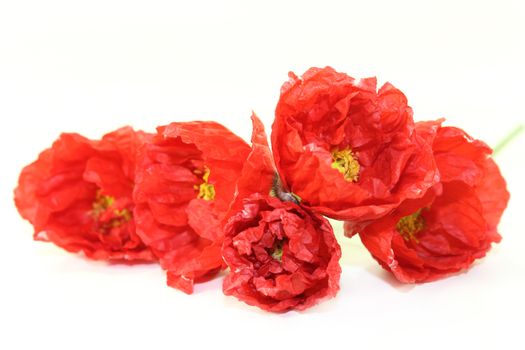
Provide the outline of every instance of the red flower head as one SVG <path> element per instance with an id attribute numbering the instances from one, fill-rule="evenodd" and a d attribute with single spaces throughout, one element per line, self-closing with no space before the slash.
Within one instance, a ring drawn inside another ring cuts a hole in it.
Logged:
<path id="1" fill-rule="evenodd" d="M 221 269 L 222 263 L 220 251 L 223 237 L 221 221 L 229 208 L 234 195 L 235 183 L 240 174 L 250 148 L 245 142 L 220 124 L 213 122 L 180 122 L 157 128 L 157 136 L 142 149 L 140 165 L 137 171 L 136 184 L 134 193 L 137 233 L 159 258 L 162 266 L 168 271 L 168 284 L 187 293 L 193 292 L 193 283 L 208 279 Z"/>
<path id="2" fill-rule="evenodd" d="M 341 271 L 339 264 L 341 252 L 330 225 L 326 219 L 291 201 L 284 201 L 268 195 L 272 186 L 272 178 L 274 174 L 273 163 L 262 124 L 254 114 L 252 118 L 254 124 L 253 143 L 252 151 L 246 163 L 242 176 L 238 182 L 242 200 L 240 210 L 231 217 L 225 228 L 225 237 L 222 250 L 223 258 L 231 271 L 223 282 L 223 290 L 226 295 L 232 295 L 248 304 L 257 306 L 267 311 L 282 312 L 293 309 L 302 310 L 314 305 L 326 298 L 333 297 L 339 289 L 339 279 Z M 286 193 L 281 192 L 275 194 L 284 198 Z M 251 192 L 251 197 L 244 197 Z"/>
<path id="3" fill-rule="evenodd" d="M 475 140 L 460 129 L 452 127 L 439 127 L 439 123 L 433 122 L 417 123 L 417 128 L 423 134 L 432 135 L 437 131 L 433 144 L 434 155 L 440 172 L 442 181 L 426 194 L 423 199 L 404 202 L 392 215 L 379 220 L 364 228 L 360 234 L 361 240 L 376 260 L 386 269 L 392 272 L 399 281 L 407 283 L 432 281 L 467 268 L 477 259 L 484 257 L 493 242 L 499 242 L 501 238 L 497 231 L 497 226 L 509 198 L 505 182 L 495 162 L 489 156 L 492 150 L 481 141 Z"/>
<path id="4" fill-rule="evenodd" d="M 327 66 L 323 69 L 311 68 L 300 78 L 290 72 L 290 80 L 282 87 L 272 131 L 272 144 L 277 168 L 285 187 L 301 198 L 303 204 L 315 211 L 333 218 L 358 222 L 372 220 L 385 215 L 398 206 L 403 200 L 421 197 L 438 179 L 430 148 L 415 133 L 411 110 L 403 93 L 390 84 L 386 84 L 377 91 L 375 78 L 356 80 Z"/>
<path id="5" fill-rule="evenodd" d="M 15 191 L 15 203 L 21 215 L 33 224 L 35 232 L 33 237 L 37 240 L 50 241 L 70 252 L 83 252 L 87 256 L 94 259 L 129 260 L 157 260 L 135 232 L 132 196 L 135 172 L 135 161 L 138 148 L 148 136 L 141 132 L 135 132 L 130 128 L 122 128 L 106 135 L 100 141 L 92 141 L 78 134 L 70 133 L 62 134 L 52 147 L 42 152 L 37 161 L 25 167 L 20 175 L 19 184 Z"/>

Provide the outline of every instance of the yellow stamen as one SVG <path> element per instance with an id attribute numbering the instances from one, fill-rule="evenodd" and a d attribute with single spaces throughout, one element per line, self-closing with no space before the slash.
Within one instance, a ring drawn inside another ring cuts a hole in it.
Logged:
<path id="1" fill-rule="evenodd" d="M 122 218 L 122 220 L 127 221 L 131 220 L 132 216 L 132 213 L 127 209 L 125 208 L 121 210 L 116 210 L 115 209 L 114 214 L 120 218 Z"/>
<path id="2" fill-rule="evenodd" d="M 348 181 L 357 182 L 359 178 L 360 165 L 358 161 L 357 156 L 351 149 L 347 149 L 339 150 L 335 149 L 335 150 L 331 152 L 333 160 L 332 168 L 337 170 L 343 175 L 345 180 Z"/>
<path id="3" fill-rule="evenodd" d="M 111 196 L 101 194 L 101 190 L 97 191 L 96 198 L 92 205 L 92 210 L 91 212 L 93 216 L 97 218 L 105 211 L 114 204 L 115 198 Z"/>
<path id="4" fill-rule="evenodd" d="M 274 260 L 281 261 L 282 259 L 283 252 L 283 248 L 284 242 L 281 240 L 276 240 L 274 243 L 274 244 L 271 251 L 271 255 Z"/>
<path id="5" fill-rule="evenodd" d="M 416 238 L 416 234 L 424 229 L 425 225 L 425 221 L 421 214 L 421 208 L 414 213 L 410 215 L 404 217 L 400 219 L 396 225 L 397 230 L 406 241 L 410 241 L 412 240 L 417 243 L 420 241 Z"/>
<path id="6" fill-rule="evenodd" d="M 115 202 L 115 198 L 107 195 L 103 195 L 100 190 L 97 193 L 96 198 L 92 205 L 91 215 L 97 222 L 101 215 L 111 208 Z M 132 218 L 132 214 L 130 210 L 124 208 L 120 210 L 117 209 L 113 210 L 114 217 L 111 217 L 104 225 L 114 228 L 120 226 L 124 223 L 130 221 Z"/>
<path id="7" fill-rule="evenodd" d="M 203 183 L 201 183 L 198 187 L 199 192 L 197 198 L 200 198 L 206 200 L 213 200 L 215 196 L 215 192 L 214 185 L 209 183 L 208 181 L 210 173 L 210 169 L 207 167 L 204 168 L 204 173 L 202 177 Z M 201 172 L 199 171 L 195 171 L 195 173 L 199 174 Z M 195 187 L 197 188 L 197 184 Z"/>

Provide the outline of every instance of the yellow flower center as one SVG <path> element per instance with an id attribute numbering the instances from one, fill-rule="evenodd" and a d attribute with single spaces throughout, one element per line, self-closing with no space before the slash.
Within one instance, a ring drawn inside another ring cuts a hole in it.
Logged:
<path id="1" fill-rule="evenodd" d="M 115 200 L 115 198 L 111 196 L 106 195 L 102 195 L 101 190 L 97 191 L 96 198 L 92 205 L 92 210 L 91 212 L 93 216 L 97 218 L 103 213 L 110 207 L 114 204 Z"/>
<path id="2" fill-rule="evenodd" d="M 100 190 L 96 193 L 96 197 L 92 205 L 91 214 L 95 220 L 99 220 L 101 216 L 108 211 L 112 207 L 115 202 L 115 198 L 111 196 L 107 195 L 103 195 Z M 132 218 L 132 214 L 130 210 L 124 208 L 120 210 L 114 209 L 111 216 L 107 219 L 102 219 L 105 221 L 102 226 L 113 228 L 121 226 L 122 224 L 131 220 Z"/>
<path id="3" fill-rule="evenodd" d="M 207 167 L 204 168 L 204 173 L 202 177 L 203 183 L 194 186 L 199 192 L 196 198 L 200 198 L 209 201 L 209 200 L 213 200 L 215 196 L 215 192 L 214 185 L 209 183 L 208 181 L 210 173 L 210 169 Z M 199 170 L 196 170 L 195 173 L 198 174 L 203 173 Z"/>
<path id="4" fill-rule="evenodd" d="M 357 182 L 359 178 L 360 165 L 357 158 L 356 154 L 350 149 L 346 149 L 340 150 L 335 149 L 335 150 L 331 152 L 333 160 L 332 168 L 338 170 L 344 177 L 345 181 Z"/>
<path id="5" fill-rule="evenodd" d="M 397 230 L 406 241 L 410 241 L 412 240 L 419 244 L 419 240 L 416 238 L 416 234 L 424 229 L 425 225 L 425 221 L 421 214 L 421 208 L 414 213 L 410 215 L 404 217 L 400 219 L 396 225 Z"/>
<path id="6" fill-rule="evenodd" d="M 283 252 L 283 248 L 284 242 L 281 240 L 276 240 L 273 245 L 272 249 L 271 250 L 271 257 L 275 260 L 279 261 L 279 263 L 282 259 Z"/>

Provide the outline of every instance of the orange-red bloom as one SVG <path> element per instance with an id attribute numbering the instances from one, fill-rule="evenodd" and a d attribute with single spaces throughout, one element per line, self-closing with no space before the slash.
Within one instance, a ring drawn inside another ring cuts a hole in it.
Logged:
<path id="1" fill-rule="evenodd" d="M 134 214 L 137 227 L 137 233 L 159 258 L 162 267 L 167 270 L 168 284 L 187 293 L 193 292 L 193 283 L 208 279 L 221 269 L 222 263 L 220 250 L 222 245 L 223 235 L 221 222 L 229 208 L 235 192 L 235 183 L 240 174 L 250 148 L 245 142 L 220 124 L 213 122 L 179 122 L 158 128 L 153 140 L 143 147 L 137 172 L 134 199 L 136 203 Z"/>
<path id="2" fill-rule="evenodd" d="M 452 127 L 441 127 L 437 132 L 433 145 L 434 154 L 441 176 L 442 181 L 426 194 L 423 199 L 404 202 L 393 214 L 377 221 L 364 228 L 360 233 L 361 240 L 376 260 L 386 269 L 392 272 L 399 281 L 407 283 L 432 281 L 467 268 L 477 259 L 484 257 L 493 242 L 499 242 L 501 238 L 497 231 L 497 226 L 509 198 L 505 182 L 496 164 L 490 157 L 491 149 L 483 142 L 473 139 L 460 129 Z M 431 134 L 438 125 L 434 122 L 417 123 L 417 128 L 423 134 Z"/>
<path id="3" fill-rule="evenodd" d="M 257 117 L 253 114 L 252 150 L 246 162 L 238 182 L 238 196 L 233 208 L 237 210 L 225 226 L 225 238 L 222 250 L 223 258 L 230 270 L 222 285 L 225 294 L 234 296 L 247 303 L 269 311 L 282 312 L 294 309 L 302 310 L 336 294 L 339 289 L 339 279 L 341 271 L 339 263 L 341 252 L 330 225 L 322 216 L 300 206 L 291 201 L 281 201 L 280 199 L 294 198 L 276 187 L 274 164 L 268 145 L 263 125 Z M 279 198 L 268 196 L 273 185 L 273 194 Z"/>
<path id="4" fill-rule="evenodd" d="M 420 198 L 438 179 L 430 148 L 414 131 L 412 112 L 403 93 L 390 84 L 386 84 L 377 91 L 375 78 L 356 80 L 327 66 L 323 69 L 311 68 L 300 78 L 290 72 L 290 80 L 282 87 L 272 131 L 272 145 L 277 168 L 285 187 L 300 197 L 303 204 L 315 211 L 336 219 L 358 222 L 373 220 L 386 215 L 406 199 Z"/>
<path id="5" fill-rule="evenodd" d="M 19 179 L 19 185 L 15 191 L 15 203 L 21 215 L 33 224 L 35 240 L 50 241 L 70 252 L 83 252 L 87 256 L 94 259 L 127 260 L 157 260 L 136 234 L 133 213 L 132 191 L 134 183 L 136 151 L 148 136 L 144 133 L 133 131 L 130 127 L 120 129 L 106 135 L 100 140 L 94 141 L 74 133 L 65 133 L 48 149 L 42 152 L 37 160 L 23 169 Z"/>
<path id="6" fill-rule="evenodd" d="M 223 258 L 230 270 L 223 283 L 223 290 L 226 295 L 232 295 L 250 305 L 258 306 L 265 311 L 282 312 L 294 309 L 303 310 L 314 305 L 327 298 L 334 297 L 339 289 L 339 281 L 341 270 L 339 263 L 341 252 L 330 225 L 326 219 L 292 202 L 284 202 L 276 198 L 256 193 L 244 200 L 243 209 L 231 218 L 225 228 L 225 238 L 222 252 Z"/>

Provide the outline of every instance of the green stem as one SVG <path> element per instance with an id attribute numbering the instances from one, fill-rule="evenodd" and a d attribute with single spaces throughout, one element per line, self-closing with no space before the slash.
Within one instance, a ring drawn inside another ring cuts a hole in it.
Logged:
<path id="1" fill-rule="evenodd" d="M 519 125 L 513 129 L 508 135 L 495 146 L 493 151 L 493 155 L 496 155 L 502 151 L 511 141 L 522 133 L 524 129 L 524 125 Z"/>

